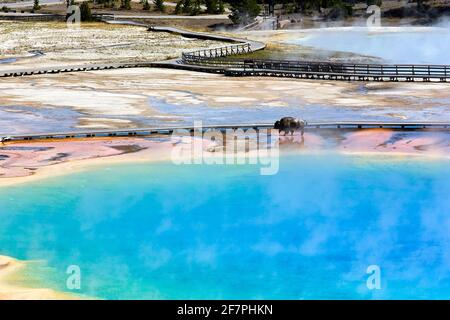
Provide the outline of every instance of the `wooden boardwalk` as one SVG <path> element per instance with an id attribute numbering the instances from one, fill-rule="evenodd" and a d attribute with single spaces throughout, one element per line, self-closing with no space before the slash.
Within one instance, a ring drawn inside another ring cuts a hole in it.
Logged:
<path id="1" fill-rule="evenodd" d="M 412 82 L 416 81 L 431 82 L 447 82 L 450 78 L 450 66 L 442 65 L 388 65 L 366 64 L 341 64 L 317 62 L 283 61 L 283 62 L 277 61 L 273 62 L 269 60 L 265 61 L 247 61 L 238 68 L 228 68 L 224 73 L 229 76 L 263 76 L 286 77 L 309 79 L 334 80 L 355 81 L 391 81 L 395 82 L 400 81 Z"/>
<path id="2" fill-rule="evenodd" d="M 162 127 L 142 128 L 128 129 L 106 130 L 75 131 L 69 132 L 55 132 L 27 134 L 9 135 L 4 134 L 0 136 L 10 141 L 26 141 L 35 140 L 58 139 L 95 138 L 96 137 L 138 137 L 136 136 L 146 137 L 158 135 L 169 135 L 175 132 L 192 132 L 199 129 L 192 126 L 179 126 L 177 127 Z M 308 123 L 305 130 L 349 130 L 372 129 L 379 128 L 397 130 L 427 130 L 450 131 L 450 122 L 389 122 L 367 121 L 341 121 L 339 122 L 316 122 Z M 223 132 L 230 130 L 245 130 L 252 129 L 256 131 L 273 128 L 273 124 L 265 123 L 260 124 L 214 125 L 205 125 L 200 128 L 202 132 L 209 130 L 217 130 Z"/>
<path id="3" fill-rule="evenodd" d="M 46 74 L 51 74 L 71 72 L 91 71 L 102 70 L 115 69 L 128 68 L 151 67 L 153 62 L 132 62 L 130 63 L 120 63 L 98 64 L 69 65 L 65 66 L 55 66 L 40 68 L 31 68 L 0 71 L 0 77 L 14 77 L 35 75 Z"/>
<path id="4" fill-rule="evenodd" d="M 402 75 L 374 73 L 373 74 L 357 73 L 343 73 L 321 72 L 309 72 L 269 69 L 228 69 L 223 71 L 226 76 L 237 76 L 241 77 L 248 76 L 260 76 L 292 78 L 307 79 L 353 81 L 377 81 L 382 82 L 386 81 L 391 82 L 445 82 L 450 81 L 450 75 L 420 75 L 408 74 Z"/>
<path id="5" fill-rule="evenodd" d="M 267 76 L 309 79 L 356 81 L 390 81 L 394 82 L 401 81 L 412 82 L 416 81 L 431 82 L 445 82 L 450 81 L 450 65 L 408 65 L 358 64 L 338 63 L 311 61 L 269 60 L 263 60 L 247 59 L 243 60 L 235 59 L 225 59 L 222 57 L 239 54 L 239 50 L 246 52 L 251 52 L 242 48 L 233 48 L 233 52 L 224 55 L 220 51 L 218 54 L 212 49 L 207 53 L 198 54 L 194 53 L 189 53 L 183 54 L 182 60 L 184 65 L 194 65 L 200 68 L 204 68 L 204 72 L 209 72 L 222 73 L 228 76 Z"/>
<path id="6" fill-rule="evenodd" d="M 167 32 L 191 38 L 229 42 L 229 45 L 183 53 L 181 59 L 156 62 L 136 62 L 93 64 L 22 69 L 0 71 L 0 77 L 11 77 L 70 72 L 90 71 L 125 68 L 155 67 L 181 69 L 192 71 L 224 74 L 228 76 L 261 76 L 284 77 L 309 79 L 355 81 L 399 81 L 412 82 L 416 81 L 431 82 L 450 82 L 450 65 L 400 65 L 378 64 L 355 64 L 312 61 L 268 60 L 246 59 L 237 59 L 233 57 L 254 52 L 265 48 L 265 44 L 261 42 L 221 35 L 198 32 L 194 32 L 183 30 L 173 27 L 149 26 L 144 23 L 131 21 L 112 21 L 108 23 L 125 24 L 146 27 L 151 31 L 158 32 Z"/>
<path id="7" fill-rule="evenodd" d="M 185 69 L 194 71 L 211 72 L 216 72 L 225 73 L 222 69 L 218 70 L 215 66 L 199 66 L 192 64 L 186 65 L 180 60 L 176 59 L 167 61 L 153 62 L 155 61 L 92 64 L 57 66 L 34 68 L 26 68 L 0 71 L 0 77 L 16 77 L 36 75 L 75 72 L 91 71 L 115 69 L 130 68 L 152 67 Z M 221 52 L 221 57 L 228 56 L 234 54 L 241 54 L 247 52 L 251 52 L 263 49 L 266 44 L 255 41 L 251 41 L 247 42 L 243 39 L 205 33 L 188 31 L 172 27 L 167 27 L 149 26 L 143 23 L 131 21 L 107 21 L 111 23 L 138 26 L 145 27 L 154 32 L 167 32 L 183 36 L 184 37 L 235 43 L 231 45 L 219 47 L 211 49 L 194 51 L 189 53 L 196 57 L 202 57 L 210 51 L 216 53 Z"/>

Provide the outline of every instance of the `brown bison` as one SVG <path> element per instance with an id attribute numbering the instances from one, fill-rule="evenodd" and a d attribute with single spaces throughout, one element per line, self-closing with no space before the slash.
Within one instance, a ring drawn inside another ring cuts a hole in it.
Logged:
<path id="1" fill-rule="evenodd" d="M 302 137 L 304 133 L 304 129 L 307 124 L 308 123 L 304 120 L 291 117 L 284 117 L 274 123 L 274 129 L 278 129 L 280 132 L 283 131 L 285 136 L 286 134 L 290 132 L 292 136 L 295 131 L 301 131 L 301 133 Z"/>

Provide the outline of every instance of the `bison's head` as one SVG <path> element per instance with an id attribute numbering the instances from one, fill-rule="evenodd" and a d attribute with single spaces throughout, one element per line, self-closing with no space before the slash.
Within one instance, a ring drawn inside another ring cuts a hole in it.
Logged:
<path id="1" fill-rule="evenodd" d="M 303 127 L 307 125 L 307 121 L 305 120 L 299 120 L 300 126 Z"/>
<path id="2" fill-rule="evenodd" d="M 281 129 L 281 124 L 279 120 L 277 120 L 274 125 L 274 129 Z"/>
<path id="3" fill-rule="evenodd" d="M 300 128 L 305 127 L 307 123 L 305 120 L 296 118 L 295 121 L 295 127 L 299 129 Z"/>

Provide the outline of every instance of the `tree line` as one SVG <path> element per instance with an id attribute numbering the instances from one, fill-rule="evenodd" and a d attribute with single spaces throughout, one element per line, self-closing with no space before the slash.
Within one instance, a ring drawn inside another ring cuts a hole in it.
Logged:
<path id="1" fill-rule="evenodd" d="M 178 0 L 174 12 L 175 14 L 196 15 L 204 13 L 209 14 L 224 14 L 226 6 L 230 12 L 229 17 L 234 24 L 247 24 L 252 22 L 261 12 L 262 8 L 266 5 L 282 5 L 286 13 L 301 13 L 306 14 L 312 12 L 330 8 L 338 11 L 345 16 L 351 16 L 353 13 L 353 6 L 357 3 L 365 3 L 368 5 L 375 5 L 382 6 L 382 0 L 367 0 L 363 1 L 353 0 Z M 112 7 L 119 3 L 119 9 L 131 10 L 131 0 L 99 0 L 95 0 L 96 4 Z M 164 0 L 141 0 L 142 10 L 151 10 L 150 2 L 153 2 L 153 10 L 165 13 L 166 7 Z M 83 21 L 88 21 L 92 19 L 91 10 L 87 1 L 81 1 L 80 5 Z M 424 9 L 424 0 L 413 0 L 417 5 L 418 10 Z M 33 11 L 39 10 L 41 7 L 38 0 L 34 0 L 34 6 Z M 74 4 L 74 0 L 66 0 L 67 5 Z"/>

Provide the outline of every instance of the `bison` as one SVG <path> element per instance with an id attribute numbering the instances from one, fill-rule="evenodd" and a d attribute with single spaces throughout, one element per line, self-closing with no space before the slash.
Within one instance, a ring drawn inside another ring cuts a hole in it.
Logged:
<path id="1" fill-rule="evenodd" d="M 283 131 L 285 136 L 286 134 L 290 132 L 292 136 L 294 132 L 300 130 L 301 132 L 302 137 L 304 133 L 304 129 L 307 123 L 305 120 L 295 118 L 291 117 L 284 117 L 274 123 L 274 129 L 278 129 L 280 132 Z"/>

